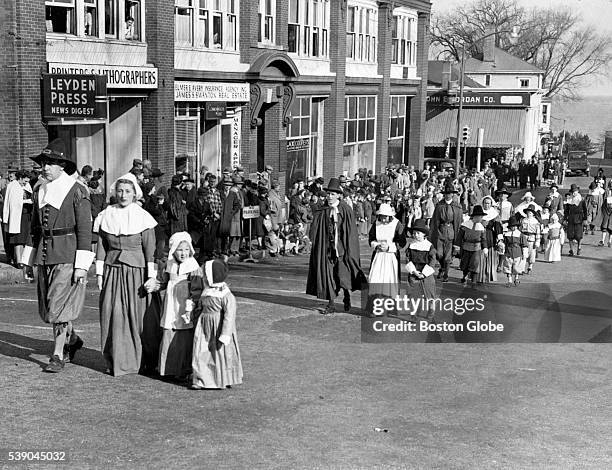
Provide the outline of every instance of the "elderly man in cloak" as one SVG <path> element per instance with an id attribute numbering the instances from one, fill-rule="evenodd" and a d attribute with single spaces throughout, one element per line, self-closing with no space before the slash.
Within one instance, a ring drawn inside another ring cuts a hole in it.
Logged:
<path id="1" fill-rule="evenodd" d="M 344 202 L 340 198 L 343 191 L 338 178 L 331 178 L 328 186 L 325 190 L 327 203 L 315 212 L 310 234 L 312 242 L 312 249 L 310 259 L 306 293 L 329 301 L 324 314 L 330 314 L 335 312 L 334 300 L 342 289 L 344 294 L 344 310 L 348 312 L 351 308 L 350 291 L 360 290 L 366 279 L 360 267 L 360 253 L 357 229 L 352 209 Z"/>
<path id="2" fill-rule="evenodd" d="M 55 343 L 50 362 L 45 368 L 45 372 L 61 372 L 67 359 L 72 360 L 76 352 L 83 346 L 83 342 L 73 329 L 72 322 L 77 319 L 83 308 L 86 292 L 87 273 L 95 256 L 91 249 L 92 232 L 91 227 L 91 207 L 88 190 L 72 176 L 76 170 L 76 164 L 66 152 L 64 142 L 57 138 L 45 148 L 39 156 L 31 158 L 42 166 L 44 180 L 34 188 L 33 197 L 34 206 L 32 220 L 32 246 L 25 246 L 22 262 L 30 266 L 35 263 L 38 267 L 37 292 L 38 296 L 39 314 L 44 322 L 52 324 Z"/>

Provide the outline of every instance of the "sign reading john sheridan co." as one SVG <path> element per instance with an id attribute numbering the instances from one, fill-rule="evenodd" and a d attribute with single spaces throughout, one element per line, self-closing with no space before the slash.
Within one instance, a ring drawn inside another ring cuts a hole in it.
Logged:
<path id="1" fill-rule="evenodd" d="M 107 111 L 106 102 L 107 98 L 106 85 L 106 77 L 99 75 L 87 75 L 43 74 L 42 80 L 43 96 L 43 118 L 48 119 L 56 118 L 85 119 L 106 119 Z"/>

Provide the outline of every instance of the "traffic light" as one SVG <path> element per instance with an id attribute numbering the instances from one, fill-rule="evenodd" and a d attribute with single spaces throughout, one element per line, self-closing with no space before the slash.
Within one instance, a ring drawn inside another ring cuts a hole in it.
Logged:
<path id="1" fill-rule="evenodd" d="M 464 126 L 462 130 L 462 138 L 464 142 L 467 142 L 469 139 L 471 134 L 471 130 L 470 127 L 466 126 Z"/>

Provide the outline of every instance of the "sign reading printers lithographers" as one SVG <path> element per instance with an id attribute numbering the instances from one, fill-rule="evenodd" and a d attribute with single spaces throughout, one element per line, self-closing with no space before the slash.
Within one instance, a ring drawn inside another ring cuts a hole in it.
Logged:
<path id="1" fill-rule="evenodd" d="M 58 74 L 67 74 L 71 75 L 80 74 L 86 74 L 105 75 L 107 78 L 107 88 L 112 89 L 118 88 L 123 89 L 158 89 L 158 69 L 155 67 L 136 67 L 105 65 L 87 64 L 49 63 L 49 73 Z"/>
<path id="2" fill-rule="evenodd" d="M 260 215 L 260 210 L 259 206 L 247 206 L 243 208 L 243 218 L 246 219 L 254 219 L 259 217 Z"/>
<path id="3" fill-rule="evenodd" d="M 250 92 L 249 85 L 245 83 L 204 82 L 186 81 L 174 81 L 175 101 L 192 102 L 224 101 L 227 102 L 248 102 L 250 99 Z"/>
<path id="4" fill-rule="evenodd" d="M 42 79 L 43 93 L 43 118 L 48 119 L 58 118 L 81 119 L 104 119 L 107 115 L 107 108 L 106 77 L 99 75 L 76 75 L 54 74 L 44 74 Z"/>

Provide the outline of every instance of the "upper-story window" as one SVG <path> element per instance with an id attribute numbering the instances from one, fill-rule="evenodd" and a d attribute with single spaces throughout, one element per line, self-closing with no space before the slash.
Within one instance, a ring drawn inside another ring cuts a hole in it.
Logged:
<path id="1" fill-rule="evenodd" d="M 238 0 L 175 0 L 175 41 L 177 45 L 189 46 L 199 48 L 209 48 L 229 50 L 233 51 L 237 49 L 238 31 L 237 15 L 238 5 Z"/>
<path id="2" fill-rule="evenodd" d="M 290 0 L 289 5 L 288 44 L 288 51 L 302 56 L 319 57 L 327 57 L 329 48 L 330 6 L 329 0 Z"/>
<path id="3" fill-rule="evenodd" d="M 275 44 L 275 24 L 276 0 L 259 0 L 259 29 L 258 40 L 260 43 L 271 44 Z"/>
<path id="4" fill-rule="evenodd" d="M 143 0 L 45 0 L 46 31 L 50 33 L 68 34 L 83 37 L 103 37 L 127 40 L 142 41 L 143 13 Z"/>
<path id="5" fill-rule="evenodd" d="M 520 88 L 529 88 L 530 86 L 530 79 L 528 78 L 521 78 L 523 79 L 519 79 L 519 84 Z"/>
<path id="6" fill-rule="evenodd" d="M 349 6 L 347 10 L 347 58 L 362 62 L 376 62 L 376 40 L 378 28 L 377 9 L 360 6 Z"/>
<path id="7" fill-rule="evenodd" d="M 417 22 L 416 17 L 401 14 L 393 16 L 392 27 L 392 63 L 405 66 L 412 66 L 416 65 L 417 37 Z"/>
<path id="8" fill-rule="evenodd" d="M 485 86 L 487 86 L 487 87 L 491 85 L 491 76 L 490 74 L 486 74 L 485 77 Z"/>
<path id="9" fill-rule="evenodd" d="M 542 122 L 543 124 L 547 124 L 548 120 L 548 106 L 547 104 L 543 104 L 542 107 Z"/>
<path id="10" fill-rule="evenodd" d="M 49 32 L 76 35 L 76 15 L 75 0 L 45 0 L 46 20 L 46 31 Z"/>

